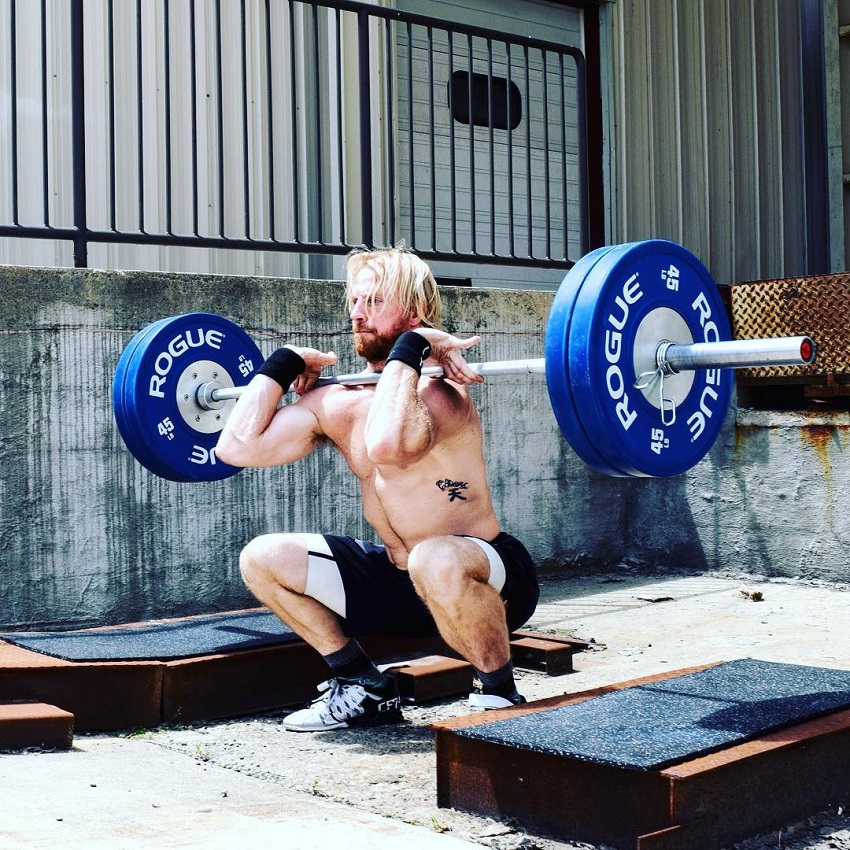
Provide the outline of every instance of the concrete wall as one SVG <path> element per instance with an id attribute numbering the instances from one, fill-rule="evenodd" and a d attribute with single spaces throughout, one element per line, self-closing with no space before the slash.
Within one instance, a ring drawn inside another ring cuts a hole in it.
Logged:
<path id="1" fill-rule="evenodd" d="M 330 282 L 0 267 L 0 628 L 68 628 L 231 609 L 254 603 L 239 579 L 236 556 L 246 540 L 268 530 L 318 530 L 367 535 L 351 475 L 333 451 L 325 448 L 291 467 L 243 473 L 211 484 L 176 484 L 156 478 L 141 467 L 122 444 L 112 416 L 111 381 L 120 353 L 138 329 L 158 318 L 202 309 L 231 318 L 248 331 L 266 354 L 286 339 L 338 350 L 343 373 L 360 368 L 352 356 L 340 284 Z M 569 448 L 558 433 L 542 376 L 492 378 L 475 392 L 485 421 L 494 502 L 505 527 L 525 540 L 542 570 L 602 570 L 621 564 L 668 568 L 719 568 L 850 581 L 850 524 L 846 516 L 850 484 L 847 419 L 814 421 L 786 416 L 737 422 L 734 409 L 708 459 L 676 479 L 611 479 L 589 470 Z M 444 292 L 451 331 L 485 337 L 474 359 L 498 360 L 540 356 L 552 293 L 457 289 Z"/>

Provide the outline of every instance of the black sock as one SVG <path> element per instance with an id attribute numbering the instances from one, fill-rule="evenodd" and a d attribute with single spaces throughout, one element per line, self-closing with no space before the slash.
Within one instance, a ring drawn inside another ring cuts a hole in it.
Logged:
<path id="1" fill-rule="evenodd" d="M 353 638 L 341 649 L 328 655 L 323 656 L 334 677 L 348 679 L 367 679 L 380 682 L 385 678 L 365 653 L 359 643 Z"/>
<path id="2" fill-rule="evenodd" d="M 481 690 L 485 694 L 502 696 L 508 698 L 518 695 L 513 674 L 513 665 L 510 660 L 506 665 L 494 671 L 488 672 L 484 672 L 476 669 L 476 675 L 481 684 Z"/>

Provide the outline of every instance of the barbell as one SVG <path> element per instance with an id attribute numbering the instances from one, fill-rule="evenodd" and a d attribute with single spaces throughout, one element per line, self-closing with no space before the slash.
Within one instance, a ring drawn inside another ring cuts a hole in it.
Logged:
<path id="1" fill-rule="evenodd" d="M 705 456 L 719 435 L 731 400 L 733 385 L 730 370 L 745 367 L 804 365 L 812 363 L 817 349 L 810 336 L 733 341 L 720 292 L 702 263 L 681 245 L 661 239 L 600 248 L 582 257 L 566 275 L 555 296 L 546 327 L 544 358 L 469 364 L 483 376 L 545 373 L 549 398 L 560 430 L 574 451 L 595 470 L 613 476 L 669 477 L 687 471 Z M 256 344 L 237 324 L 216 314 L 197 312 L 155 321 L 135 335 L 120 356 L 113 383 L 113 409 L 118 429 L 131 454 L 152 473 L 174 482 L 223 480 L 241 470 L 216 460 L 215 446 L 233 403 L 240 394 L 264 358 Z M 378 381 L 379 373 L 321 377 L 319 383 L 367 385 Z M 442 369 L 429 367 L 422 374 L 440 376 Z"/>

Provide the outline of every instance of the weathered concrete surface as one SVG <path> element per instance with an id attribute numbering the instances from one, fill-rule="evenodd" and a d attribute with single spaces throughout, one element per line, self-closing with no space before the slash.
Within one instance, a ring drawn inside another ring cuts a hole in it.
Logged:
<path id="1" fill-rule="evenodd" d="M 431 724 L 469 713 L 466 695 L 404 708 L 405 724 L 314 734 L 291 733 L 281 729 L 282 712 L 203 725 L 190 724 L 127 736 L 77 734 L 72 751 L 0 753 L 0 847 L 33 850 L 227 850 L 246 846 L 256 850 L 319 850 L 340 845 L 353 850 L 457 850 L 487 847 L 493 850 L 590 850 L 590 845 L 526 833 L 522 824 L 436 807 L 436 759 Z M 574 656 L 575 673 L 555 677 L 524 669 L 516 672 L 520 691 L 532 701 L 738 658 L 850 670 L 850 631 L 845 627 L 849 588 L 821 583 L 712 574 L 643 577 L 620 569 L 613 575 L 545 579 L 531 627 L 595 640 L 592 649 Z M 845 850 L 850 846 L 847 793 L 824 811 L 802 819 L 790 814 L 770 831 L 735 845 L 738 850 Z"/>
<path id="2" fill-rule="evenodd" d="M 287 339 L 338 351 L 342 373 L 361 368 L 352 354 L 340 283 L 302 280 L 0 267 L 0 567 L 4 581 L 0 628 L 67 628 L 229 609 L 254 603 L 241 584 L 236 565 L 238 550 L 255 534 L 277 529 L 334 531 L 368 536 L 354 482 L 338 456 L 327 448 L 288 468 L 246 472 L 212 485 L 177 484 L 157 479 L 135 462 L 120 440 L 112 415 L 111 382 L 120 353 L 138 329 L 161 317 L 203 309 L 231 318 L 251 334 L 265 354 Z M 844 507 L 850 500 L 848 421 L 736 425 L 734 411 L 709 457 L 687 474 L 673 479 L 609 479 L 587 468 L 562 440 L 551 411 L 542 375 L 492 379 L 475 391 L 485 424 L 493 497 L 504 527 L 524 539 L 543 572 L 555 568 L 603 570 L 618 564 L 750 569 L 767 574 L 850 579 L 850 527 Z M 450 331 L 484 336 L 473 359 L 496 360 L 540 356 L 552 293 L 454 289 L 444 291 Z"/>

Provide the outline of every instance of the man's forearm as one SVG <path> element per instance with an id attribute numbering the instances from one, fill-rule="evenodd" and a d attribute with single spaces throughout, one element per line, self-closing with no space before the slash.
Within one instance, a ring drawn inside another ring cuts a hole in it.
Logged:
<path id="1" fill-rule="evenodd" d="M 364 437 L 369 457 L 373 462 L 384 465 L 404 466 L 418 460 L 428 452 L 433 442 L 434 428 L 430 413 L 418 395 L 419 374 L 416 369 L 399 360 L 394 360 L 387 363 L 375 390 L 375 395 L 367 419 Z"/>
<path id="2" fill-rule="evenodd" d="M 216 454 L 222 461 L 240 466 L 255 465 L 257 450 L 262 451 L 260 443 L 278 408 L 283 391 L 280 385 L 272 378 L 264 374 L 257 374 L 244 389 L 229 416 L 217 443 Z"/>

